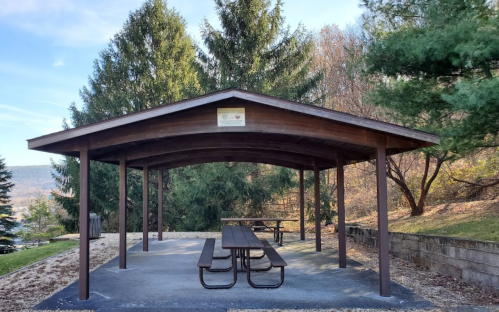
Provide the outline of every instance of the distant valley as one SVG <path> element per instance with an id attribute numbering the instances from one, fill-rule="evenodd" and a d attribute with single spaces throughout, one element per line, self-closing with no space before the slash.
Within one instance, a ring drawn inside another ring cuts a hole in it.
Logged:
<path id="1" fill-rule="evenodd" d="M 29 205 L 30 197 L 33 198 L 40 194 L 49 195 L 52 190 L 56 188 L 54 180 L 51 175 L 52 170 L 50 165 L 42 165 L 38 166 L 11 166 L 6 168 L 11 171 L 13 175 L 12 181 L 15 185 L 9 195 L 11 198 L 11 204 L 15 205 L 24 206 Z"/>

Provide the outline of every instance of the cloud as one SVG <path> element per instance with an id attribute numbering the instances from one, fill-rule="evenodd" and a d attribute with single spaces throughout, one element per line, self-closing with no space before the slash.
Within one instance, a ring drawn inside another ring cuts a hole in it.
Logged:
<path id="1" fill-rule="evenodd" d="M 129 12 L 138 9 L 144 0 L 113 0 L 93 1 L 71 0 L 20 0 L 16 1 L 8 0 L 0 0 L 0 19 L 2 23 L 31 32 L 39 36 L 52 38 L 58 45 L 74 47 L 105 44 L 120 29 L 127 18 Z"/>
<path id="2" fill-rule="evenodd" d="M 60 59 L 56 60 L 53 64 L 54 67 L 60 67 L 65 65 L 65 63 L 63 59 Z"/>
<path id="3" fill-rule="evenodd" d="M 61 130 L 61 118 L 49 115 L 34 111 L 27 110 L 20 108 L 8 105 L 0 104 L 0 121 L 12 123 L 21 123 L 28 127 L 35 129 L 39 133 L 48 133 L 57 131 Z"/>

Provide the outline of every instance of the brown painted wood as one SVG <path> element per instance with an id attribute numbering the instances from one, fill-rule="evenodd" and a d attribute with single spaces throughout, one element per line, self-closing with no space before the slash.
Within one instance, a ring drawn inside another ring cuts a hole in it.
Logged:
<path id="1" fill-rule="evenodd" d="M 317 159 L 304 155 L 285 152 L 249 149 L 211 149 L 207 150 L 184 152 L 172 153 L 161 155 L 151 157 L 144 161 L 140 160 L 131 161 L 127 164 L 131 167 L 138 167 L 142 166 L 146 163 L 152 168 L 159 166 L 165 166 L 171 163 L 191 161 L 192 164 L 197 164 L 197 159 L 210 158 L 217 158 L 222 159 L 226 157 L 237 160 L 250 158 L 259 160 L 266 163 L 277 163 L 288 162 L 294 166 L 299 165 L 309 167 L 313 166 L 315 160 L 321 168 L 331 168 L 335 166 L 335 161 L 322 159 Z"/>
<path id="2" fill-rule="evenodd" d="M 87 143 L 83 141 L 80 145 L 80 205 L 79 218 L 80 240 L 79 276 L 79 300 L 87 300 L 89 297 L 89 217 L 89 210 L 90 194 L 89 190 L 90 168 L 90 163 L 88 155 L 88 147 Z"/>
<path id="3" fill-rule="evenodd" d="M 377 194 L 378 218 L 378 237 L 379 259 L 380 296 L 390 297 L 390 283 L 389 260 L 389 245 L 388 226 L 387 203 L 387 193 L 386 170 L 386 155 L 384 147 L 377 148 L 376 159 Z"/>
<path id="4" fill-rule="evenodd" d="M 127 161 L 138 160 L 153 156 L 169 153 L 199 151 L 207 149 L 242 148 L 247 148 L 263 150 L 271 150 L 307 155 L 319 158 L 334 160 L 337 158 L 338 150 L 351 149 L 355 148 L 355 153 L 347 154 L 348 158 L 359 160 L 368 158 L 372 151 L 361 146 L 357 146 L 345 147 L 344 145 L 336 147 L 317 142 L 305 137 L 294 137 L 279 135 L 255 133 L 218 133 L 214 134 L 202 134 L 194 136 L 181 136 L 156 140 L 144 141 L 143 143 L 137 142 L 126 146 Z M 94 155 L 93 159 L 101 161 L 114 161 L 122 149 L 111 150 L 106 148 L 99 153 Z"/>
<path id="5" fill-rule="evenodd" d="M 261 242 L 262 243 L 264 247 L 263 249 L 267 258 L 268 258 L 271 263 L 273 267 L 282 267 L 287 266 L 287 264 L 284 260 L 275 250 L 266 239 L 262 239 Z"/>
<path id="6" fill-rule="evenodd" d="M 299 219 L 285 218 L 221 218 L 221 221 L 224 222 L 251 222 L 260 221 L 265 222 L 263 221 L 278 222 L 286 222 L 284 221 L 294 222 L 299 221 Z"/>
<path id="7" fill-rule="evenodd" d="M 194 110 L 214 102 L 227 102 L 233 107 L 237 107 L 238 102 L 244 103 L 248 101 L 261 104 L 266 107 L 307 115 L 337 123 L 341 123 L 375 131 L 384 132 L 409 139 L 413 139 L 438 144 L 439 140 L 438 136 L 386 123 L 354 116 L 313 106 L 243 91 L 239 90 L 224 90 L 212 94 L 140 112 L 73 129 L 63 131 L 29 140 L 27 145 L 31 149 L 35 149 L 55 143 L 94 134 L 97 132 L 109 129 L 116 129 L 167 115 L 175 115 L 186 110 Z"/>
<path id="8" fill-rule="evenodd" d="M 149 169 L 166 168 L 170 169 L 196 164 L 200 164 L 218 162 L 239 162 L 260 163 L 280 166 L 298 170 L 303 168 L 307 169 L 307 167 L 305 166 L 285 161 L 265 159 L 263 160 L 256 157 L 250 157 L 238 156 L 240 157 L 226 156 L 222 157 L 219 156 L 207 157 L 191 159 L 186 159 L 168 163 L 162 163 Z M 135 168 L 140 170 L 140 167 Z"/>
<path id="9" fill-rule="evenodd" d="M 299 170 L 299 187 L 300 207 L 300 238 L 301 240 L 305 240 L 305 227 L 304 222 L 305 220 L 304 205 L 305 200 L 304 195 L 305 197 L 304 188 L 304 178 L 303 174 L 304 174 L 303 170 Z"/>
<path id="10" fill-rule="evenodd" d="M 101 131 L 98 136 L 92 135 L 88 137 L 90 149 L 114 146 L 147 139 L 156 139 L 187 135 L 196 135 L 206 133 L 223 133 L 227 132 L 238 133 L 254 132 L 285 135 L 312 137 L 319 139 L 343 142 L 376 148 L 379 137 L 387 139 L 387 148 L 398 147 L 415 148 L 421 146 L 416 141 L 409 139 L 403 139 L 397 136 L 388 136 L 379 132 L 360 128 L 345 124 L 335 123 L 319 118 L 246 102 L 240 103 L 223 103 L 211 104 L 159 118 L 152 119 L 123 127 Z M 217 126 L 217 108 L 225 107 L 234 105 L 244 106 L 246 110 L 246 127 L 239 127 L 221 128 Z"/>
<path id="11" fill-rule="evenodd" d="M 119 249 L 119 269 L 126 269 L 126 236 L 127 232 L 126 228 L 127 220 L 127 212 L 126 208 L 127 196 L 127 175 L 126 160 L 126 156 L 123 154 L 120 160 L 119 171 L 119 230 L 120 234 Z"/>
<path id="12" fill-rule="evenodd" d="M 202 250 L 200 258 L 199 258 L 197 266 L 201 268 L 210 268 L 212 265 L 213 255 L 215 244 L 215 239 L 213 238 L 207 238 L 205 242 L 204 246 Z"/>
<path id="13" fill-rule="evenodd" d="M 163 176 L 164 174 L 163 169 L 160 169 L 158 173 L 158 241 L 162 241 L 163 239 Z"/>
<path id="14" fill-rule="evenodd" d="M 260 249 L 264 247 L 263 245 L 250 228 L 246 226 L 224 226 L 222 229 L 222 249 Z"/>
<path id="15" fill-rule="evenodd" d="M 346 239 L 345 216 L 345 196 L 344 183 L 344 168 L 343 159 L 340 157 L 337 162 L 337 194 L 338 216 L 338 237 L 339 267 L 342 268 L 346 268 Z"/>
<path id="16" fill-rule="evenodd" d="M 315 206 L 315 220 L 316 240 L 316 251 L 319 252 L 321 251 L 321 229 L 320 206 L 320 171 L 318 166 L 317 163 L 314 167 L 314 192 L 315 198 L 314 196 Z"/>
<path id="17" fill-rule="evenodd" d="M 148 216 L 149 194 L 149 171 L 147 165 L 143 167 L 143 251 L 146 252 L 148 251 Z"/>

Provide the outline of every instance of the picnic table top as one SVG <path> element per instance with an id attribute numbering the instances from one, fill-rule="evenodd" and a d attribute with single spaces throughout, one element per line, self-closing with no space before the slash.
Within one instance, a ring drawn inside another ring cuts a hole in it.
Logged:
<path id="1" fill-rule="evenodd" d="M 248 226 L 223 226 L 222 231 L 222 249 L 262 249 L 264 246 L 253 232 Z"/>
<path id="2" fill-rule="evenodd" d="M 221 221 L 224 222 L 230 222 L 249 221 L 281 221 L 279 222 L 286 221 L 299 221 L 299 219 L 283 218 L 221 218 Z"/>

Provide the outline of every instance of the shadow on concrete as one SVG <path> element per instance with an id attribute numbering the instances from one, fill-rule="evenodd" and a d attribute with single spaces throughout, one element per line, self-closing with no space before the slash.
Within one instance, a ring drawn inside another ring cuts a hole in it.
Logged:
<path id="1" fill-rule="evenodd" d="M 300 241 L 291 241 L 280 247 L 274 246 L 288 264 L 285 270 L 285 282 L 279 289 L 254 289 L 247 283 L 245 272 L 238 273 L 238 280 L 235 286 L 227 290 L 209 290 L 202 287 L 199 281 L 198 261 L 205 239 L 169 239 L 160 242 L 152 238 L 149 243 L 149 252 L 142 252 L 142 243 L 128 250 L 127 270 L 118 270 L 118 258 L 113 259 L 90 274 L 90 299 L 85 301 L 78 301 L 78 282 L 74 283 L 37 305 L 34 309 L 87 309 L 101 311 L 187 311 L 224 311 L 237 308 L 256 309 L 313 309 L 344 308 L 401 309 L 434 308 L 432 304 L 396 283 L 391 284 L 392 296 L 387 298 L 379 296 L 378 274 L 351 260 L 347 261 L 347 269 L 339 269 L 337 250 L 325 248 L 321 253 L 315 252 L 315 244 L 314 240 Z M 252 273 L 253 281 L 259 283 L 276 283 L 279 279 L 279 269 L 274 269 L 270 272 Z M 228 284 L 232 279 L 232 272 L 218 273 L 205 273 L 205 281 L 210 284 Z M 214 267 L 230 267 L 229 260 L 213 260 Z M 217 239 L 215 255 L 223 255 L 229 252 L 220 248 L 220 239 Z M 266 259 L 252 261 L 252 267 L 267 266 Z"/>

